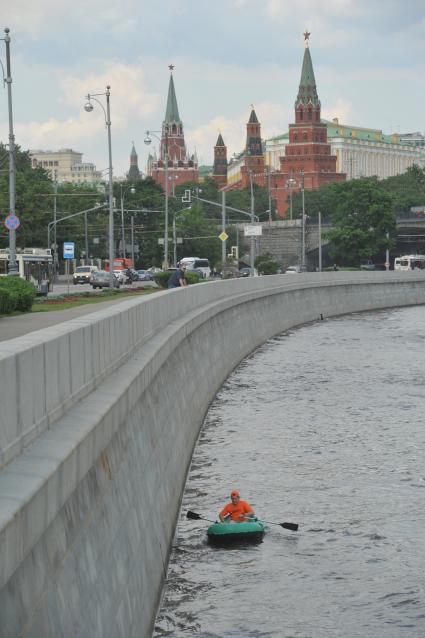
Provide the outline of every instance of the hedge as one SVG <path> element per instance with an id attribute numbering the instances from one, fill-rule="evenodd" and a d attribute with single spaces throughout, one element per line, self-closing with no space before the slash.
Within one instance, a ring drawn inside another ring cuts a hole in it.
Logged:
<path id="1" fill-rule="evenodd" d="M 0 314 L 9 314 L 15 311 L 22 312 L 26 312 L 30 311 L 36 295 L 36 289 L 34 285 L 16 276 L 2 276 L 0 279 Z"/>
<path id="2" fill-rule="evenodd" d="M 174 271 L 161 271 L 154 274 L 154 280 L 159 286 L 163 288 L 167 288 L 169 279 Z M 185 273 L 185 278 L 188 284 L 189 285 L 194 284 L 199 282 L 199 274 L 187 271 Z"/>

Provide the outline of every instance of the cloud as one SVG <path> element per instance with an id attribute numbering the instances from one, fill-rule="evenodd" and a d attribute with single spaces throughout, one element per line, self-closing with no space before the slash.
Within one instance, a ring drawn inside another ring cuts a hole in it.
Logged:
<path id="1" fill-rule="evenodd" d="M 353 114 L 353 108 L 352 103 L 348 101 L 341 97 L 338 97 L 333 105 L 330 105 L 322 109 L 321 115 L 323 119 L 331 120 L 337 117 L 339 121 L 345 124 L 352 124 Z"/>
<path id="2" fill-rule="evenodd" d="M 129 122 L 139 127 L 146 116 L 154 112 L 158 108 L 159 96 L 146 88 L 143 70 L 139 67 L 118 62 L 105 63 L 105 69 L 100 73 L 91 73 L 83 77 L 66 76 L 59 74 L 58 86 L 60 93 L 59 101 L 67 111 L 75 107 L 75 115 L 62 118 L 50 117 L 44 120 L 16 121 L 15 126 L 16 136 L 23 148 L 44 148 L 75 147 L 81 144 L 87 146 L 104 136 L 105 120 L 103 112 L 96 102 L 93 102 L 95 109 L 91 114 L 84 111 L 85 96 L 89 93 L 104 93 L 107 85 L 111 85 L 111 96 L 110 100 L 112 129 L 114 135 L 119 131 L 126 130 Z M 6 135 L 5 124 L 0 129 L 3 139 Z M 105 97 L 99 96 L 99 100 L 106 106 Z"/>

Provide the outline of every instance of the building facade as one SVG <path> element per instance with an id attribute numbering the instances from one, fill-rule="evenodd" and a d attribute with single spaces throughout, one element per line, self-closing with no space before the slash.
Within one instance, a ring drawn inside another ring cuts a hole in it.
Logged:
<path id="1" fill-rule="evenodd" d="M 102 181 L 102 176 L 101 172 L 97 171 L 95 164 L 82 162 L 82 153 L 65 148 L 57 151 L 41 150 L 29 150 L 31 162 L 33 168 L 40 166 L 49 172 L 52 179 L 60 183 L 83 183 L 97 185 Z"/>
<path id="2" fill-rule="evenodd" d="M 337 171 L 337 157 L 332 154 L 331 147 L 328 141 L 326 124 L 321 121 L 321 104 L 318 96 L 309 46 L 309 35 L 308 31 L 304 34 L 305 42 L 305 48 L 299 89 L 295 105 L 295 123 L 289 125 L 289 138 L 284 147 L 284 155 L 279 157 L 279 169 L 271 175 L 271 196 L 275 201 L 279 216 L 284 217 L 289 206 L 287 200 L 292 191 L 302 189 L 315 189 L 325 184 L 344 181 L 347 175 Z"/>
<path id="3" fill-rule="evenodd" d="M 155 155 L 149 155 L 147 166 L 147 174 L 153 178 L 163 189 L 167 188 L 169 193 L 173 193 L 175 186 L 190 181 L 199 182 L 198 160 L 195 154 L 189 156 L 187 152 L 184 135 L 183 124 L 179 115 L 172 70 L 175 67 L 171 66 L 167 103 L 165 117 L 162 126 L 159 157 Z M 166 186 L 166 164 L 167 166 L 168 183 Z"/>

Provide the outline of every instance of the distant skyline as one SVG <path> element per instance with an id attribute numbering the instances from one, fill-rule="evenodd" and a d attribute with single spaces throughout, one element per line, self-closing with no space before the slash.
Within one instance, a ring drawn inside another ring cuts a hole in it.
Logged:
<path id="1" fill-rule="evenodd" d="M 213 147 L 220 131 L 228 148 L 228 158 L 243 148 L 251 103 L 255 106 L 264 139 L 285 132 L 294 118 L 294 102 L 298 91 L 304 47 L 303 31 L 311 31 L 310 46 L 319 97 L 322 104 L 322 117 L 357 126 L 382 129 L 384 133 L 424 131 L 425 75 L 425 3 L 421 0 L 322 0 L 300 0 L 295 4 L 286 0 L 216 0 L 215 4 L 190 0 L 73 0 L 71 5 L 63 0 L 40 0 L 32 4 L 24 0 L 0 0 L 2 30 L 7 26 L 11 31 L 14 124 L 16 141 L 23 149 L 34 148 L 57 150 L 66 146 L 83 153 L 83 161 L 95 163 L 99 171 L 107 167 L 107 141 L 103 114 L 99 107 L 89 114 L 83 110 L 86 93 L 101 93 L 110 84 L 114 176 L 124 175 L 129 170 L 131 146 L 134 139 L 141 171 L 145 171 L 147 154 L 160 144 L 155 140 L 149 148 L 143 144 L 146 129 L 160 130 L 165 111 L 169 77 L 168 65 L 173 63 L 175 88 L 189 153 L 196 149 L 200 165 L 213 163 Z M 3 91 L 0 98 L 0 140 L 8 143 L 7 92 Z M 0 41 L 0 58 L 5 65 L 5 43 Z"/>

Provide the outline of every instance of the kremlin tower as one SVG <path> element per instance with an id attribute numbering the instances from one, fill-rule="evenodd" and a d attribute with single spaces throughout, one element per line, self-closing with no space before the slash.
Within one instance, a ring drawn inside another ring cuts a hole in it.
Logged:
<path id="1" fill-rule="evenodd" d="M 180 118 L 175 91 L 173 76 L 174 65 L 170 65 L 170 76 L 167 103 L 165 117 L 162 128 L 159 160 L 155 157 L 150 156 L 148 161 L 147 172 L 165 191 L 165 163 L 168 159 L 168 193 L 173 192 L 175 185 L 179 185 L 189 181 L 193 181 L 197 182 L 199 178 L 198 165 L 196 155 L 188 156 L 185 143 L 183 128 L 183 124 Z"/>
<path id="2" fill-rule="evenodd" d="M 214 157 L 213 178 L 217 184 L 219 188 L 225 187 L 227 183 L 227 148 L 224 143 L 221 133 L 220 133 L 217 140 L 216 144 L 214 148 Z"/>
<path id="3" fill-rule="evenodd" d="M 247 132 L 244 164 L 241 168 L 242 178 L 241 189 L 250 185 L 250 176 L 252 173 L 253 182 L 260 186 L 265 186 L 265 167 L 264 156 L 262 147 L 261 132 L 261 127 L 254 109 L 253 106 L 247 126 Z"/>
<path id="4" fill-rule="evenodd" d="M 132 149 L 130 157 L 130 168 L 127 174 L 127 180 L 132 181 L 141 180 L 141 175 L 138 166 L 138 156 L 136 152 L 134 143 L 133 141 Z"/>
<path id="5" fill-rule="evenodd" d="M 336 156 L 331 155 L 331 148 L 327 140 L 327 125 L 321 122 L 321 104 L 318 97 L 309 45 L 309 34 L 306 30 L 304 34 L 305 44 L 305 49 L 298 95 L 295 104 L 295 123 L 289 125 L 289 142 L 285 148 L 285 156 L 280 158 L 280 168 L 278 172 L 272 174 L 271 183 L 271 196 L 276 202 L 278 215 L 285 217 L 288 206 L 287 200 L 290 190 L 299 190 L 303 179 L 305 189 L 315 189 L 324 184 L 345 181 L 346 177 L 345 173 L 336 173 Z"/>

